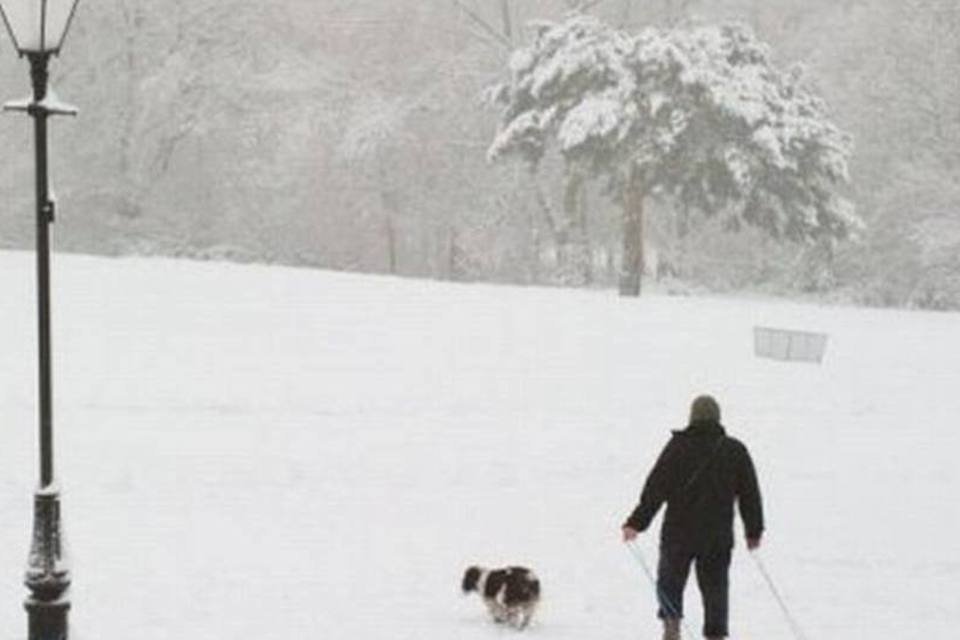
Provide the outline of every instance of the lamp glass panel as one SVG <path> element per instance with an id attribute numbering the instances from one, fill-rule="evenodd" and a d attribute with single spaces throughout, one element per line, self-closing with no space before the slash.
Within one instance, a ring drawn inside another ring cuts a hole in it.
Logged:
<path id="1" fill-rule="evenodd" d="M 6 0 L 0 4 L 3 15 L 16 47 L 20 51 L 41 51 L 41 17 L 43 0 Z"/>
<path id="2" fill-rule="evenodd" d="M 77 0 L 1 0 L 0 8 L 19 52 L 57 52 L 62 42 Z"/>
<path id="3" fill-rule="evenodd" d="M 59 51 L 69 25 L 77 0 L 36 0 L 38 5 L 41 1 L 46 3 L 45 29 L 43 49 L 47 51 Z"/>

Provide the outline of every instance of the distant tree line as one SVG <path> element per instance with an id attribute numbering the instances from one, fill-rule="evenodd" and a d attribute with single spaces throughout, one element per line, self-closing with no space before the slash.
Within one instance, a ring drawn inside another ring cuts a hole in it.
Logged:
<path id="1" fill-rule="evenodd" d="M 242 0 L 108 0 L 82 5 L 52 79 L 61 97 L 82 107 L 79 119 L 54 122 L 52 177 L 60 203 L 55 245 L 62 250 L 112 254 L 155 254 L 290 264 L 444 279 L 612 287 L 623 286 L 623 253 L 643 250 L 645 271 L 665 290 L 754 290 L 873 304 L 933 308 L 960 308 L 960 92 L 960 8 L 951 0 L 716 0 L 524 0 L 292 0 L 257 4 Z M 698 205 L 693 183 L 644 187 L 683 197 L 644 197 L 642 244 L 624 244 L 624 191 L 611 191 L 598 166 L 571 172 L 571 157 L 547 151 L 533 172 L 522 162 L 488 162 L 487 152 L 504 120 L 483 98 L 486 89 L 503 81 L 513 52 L 536 46 L 538 19 L 560 24 L 572 9 L 594 16 L 609 29 L 634 37 L 648 27 L 675 34 L 688 25 L 744 23 L 761 42 L 776 43 L 767 55 L 770 68 L 784 70 L 802 62 L 805 89 L 828 104 L 824 119 L 856 141 L 847 159 L 850 181 L 829 192 L 853 204 L 864 225 L 856 242 L 777 242 L 765 224 L 752 226 L 744 208 Z M 0 134 L 8 150 L 0 177 L 0 246 L 29 247 L 32 241 L 32 162 L 28 127 L 17 117 L 0 118 Z M 27 92 L 27 71 L 4 42 L 0 82 L 9 99 Z M 746 223 L 738 234 L 729 231 L 731 215 Z"/>

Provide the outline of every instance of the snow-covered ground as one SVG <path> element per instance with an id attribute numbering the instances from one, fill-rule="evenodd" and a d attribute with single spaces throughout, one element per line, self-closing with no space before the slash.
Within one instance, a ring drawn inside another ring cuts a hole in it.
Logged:
<path id="1" fill-rule="evenodd" d="M 758 466 L 769 520 L 764 560 L 810 639 L 955 638 L 960 615 L 960 315 L 827 308 L 756 300 L 651 297 L 626 301 L 610 293 L 447 284 L 289 269 L 138 259 L 117 260 L 57 255 L 54 264 L 57 468 L 64 491 L 65 525 L 73 556 L 72 637 L 156 639 L 292 638 L 462 640 L 513 637 L 515 633 L 489 623 L 477 598 L 461 598 L 457 585 L 466 564 L 527 563 L 541 574 L 546 599 L 528 634 L 546 640 L 657 638 L 650 586 L 617 536 L 649 466 L 697 392 L 712 392 L 721 400 L 730 432 L 748 442 Z M 31 253 L 0 254 L 0 636 L 25 637 L 22 572 L 27 553 L 32 489 L 36 475 L 34 287 Z M 732 567 L 733 638 L 772 640 L 792 638 L 757 569 L 740 546 Z M 751 331 L 755 324 L 824 331 L 831 336 L 822 366 L 754 359 Z M 689 626 L 699 629 L 699 601 L 692 583 L 688 590 Z M 653 535 L 641 542 L 649 561 L 656 558 Z"/>

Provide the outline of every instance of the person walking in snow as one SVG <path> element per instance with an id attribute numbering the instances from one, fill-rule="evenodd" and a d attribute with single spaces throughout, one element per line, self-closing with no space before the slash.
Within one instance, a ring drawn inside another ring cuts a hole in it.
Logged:
<path id="1" fill-rule="evenodd" d="M 764 529 L 762 502 L 755 468 L 747 448 L 738 440 L 727 435 L 720 421 L 720 407 L 713 397 L 704 395 L 696 398 L 691 405 L 689 424 L 685 429 L 674 432 L 646 480 L 638 504 L 622 526 L 623 541 L 629 543 L 648 528 L 662 504 L 667 505 L 661 533 L 657 581 L 659 608 L 658 615 L 664 623 L 664 640 L 677 640 L 680 636 L 680 621 L 683 615 L 683 594 L 690 568 L 694 564 L 704 609 L 703 635 L 710 640 L 728 637 L 728 573 L 734 541 L 733 529 L 734 502 L 737 502 L 745 530 L 747 546 L 751 551 L 759 547 Z"/>

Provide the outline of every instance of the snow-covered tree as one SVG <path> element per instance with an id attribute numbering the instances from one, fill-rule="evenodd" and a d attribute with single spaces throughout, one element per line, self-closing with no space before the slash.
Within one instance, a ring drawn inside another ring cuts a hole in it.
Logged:
<path id="1" fill-rule="evenodd" d="M 509 62 L 510 80 L 492 89 L 491 98 L 502 107 L 501 124 L 489 150 L 491 160 L 513 155 L 535 164 L 554 146 L 572 169 L 607 181 L 624 214 L 620 290 L 623 295 L 639 295 L 643 263 L 643 211 L 646 198 L 663 198 L 682 210 L 694 208 L 721 217 L 733 229 L 744 223 L 759 226 L 775 237 L 807 241 L 845 238 L 861 224 L 850 202 L 838 193 L 849 180 L 847 164 L 851 151 L 851 138 L 831 123 L 825 103 L 806 87 L 799 69 L 779 70 L 772 62 L 768 48 L 743 25 L 681 26 L 665 29 L 649 28 L 631 36 L 589 16 L 575 13 L 562 22 L 537 24 L 533 43 L 514 52 Z"/>

